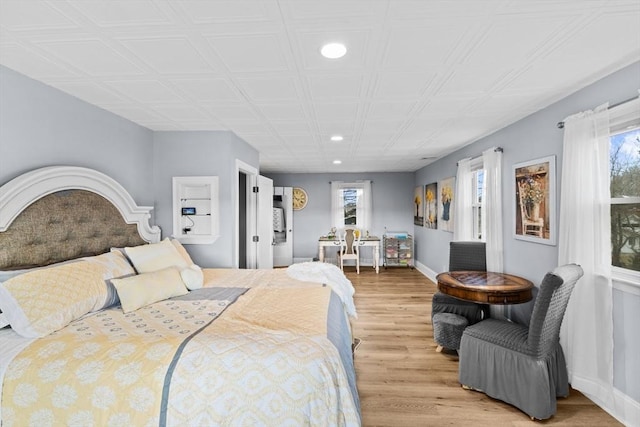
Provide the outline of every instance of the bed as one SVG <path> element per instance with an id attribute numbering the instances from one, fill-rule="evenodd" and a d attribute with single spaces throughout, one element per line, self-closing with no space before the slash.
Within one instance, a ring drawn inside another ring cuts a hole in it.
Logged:
<path id="1" fill-rule="evenodd" d="M 353 364 L 350 319 L 356 316 L 351 283 L 335 265 L 307 262 L 275 270 L 200 269 L 177 240 L 161 239 L 159 227 L 150 226 L 151 207 L 138 206 L 124 188 L 111 178 L 91 169 L 67 166 L 42 168 L 22 175 L 0 187 L 0 363 L 0 419 L 2 426 L 25 425 L 145 425 L 360 426 L 360 411 Z"/>

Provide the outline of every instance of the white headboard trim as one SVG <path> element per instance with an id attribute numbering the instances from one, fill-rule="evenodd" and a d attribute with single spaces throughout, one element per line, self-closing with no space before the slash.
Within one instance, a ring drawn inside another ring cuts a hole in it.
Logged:
<path id="1" fill-rule="evenodd" d="M 0 232 L 6 231 L 11 224 L 20 213 L 35 201 L 47 195 L 58 191 L 76 189 L 91 191 L 109 200 L 120 212 L 127 224 L 137 224 L 139 234 L 146 241 L 152 243 L 160 241 L 161 231 L 159 227 L 150 225 L 149 221 L 151 214 L 152 206 L 138 206 L 128 192 L 117 181 L 102 173 L 89 168 L 70 166 L 50 166 L 31 171 L 17 177 L 0 187 Z"/>

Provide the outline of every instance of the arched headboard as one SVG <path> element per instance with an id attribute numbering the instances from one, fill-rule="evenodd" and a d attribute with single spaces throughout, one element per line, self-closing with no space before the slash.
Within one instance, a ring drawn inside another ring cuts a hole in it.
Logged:
<path id="1" fill-rule="evenodd" d="M 149 225 L 150 213 L 153 207 L 137 205 L 128 192 L 117 182 L 103 173 L 88 168 L 69 166 L 50 166 L 31 171 L 19 176 L 0 187 L 0 269 L 11 269 L 45 265 L 77 257 L 94 255 L 108 251 L 112 247 L 131 246 L 160 241 L 160 228 Z"/>

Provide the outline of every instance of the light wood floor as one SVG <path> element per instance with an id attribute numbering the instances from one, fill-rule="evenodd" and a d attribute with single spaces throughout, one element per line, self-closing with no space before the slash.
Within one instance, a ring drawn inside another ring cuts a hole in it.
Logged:
<path id="1" fill-rule="evenodd" d="M 557 413 L 550 420 L 534 422 L 524 413 L 509 405 L 478 392 L 463 390 L 457 380 L 458 363 L 456 357 L 436 352 L 430 317 L 431 301 L 436 286 L 418 271 L 405 268 L 381 269 L 378 276 L 370 267 L 364 267 L 358 276 L 353 269 L 345 268 L 347 276 L 356 288 L 355 302 L 359 318 L 353 322 L 354 335 L 362 340 L 355 354 L 357 381 L 362 410 L 363 426 L 447 426 L 456 425 L 491 426 L 525 426 L 548 425 L 579 426 L 621 426 L 617 421 L 577 391 L 571 390 L 570 398 L 559 398 Z"/>

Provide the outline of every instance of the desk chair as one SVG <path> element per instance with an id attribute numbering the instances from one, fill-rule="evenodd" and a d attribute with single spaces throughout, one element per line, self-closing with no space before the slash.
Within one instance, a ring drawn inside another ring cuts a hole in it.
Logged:
<path id="1" fill-rule="evenodd" d="M 361 231 L 356 228 L 345 228 L 340 234 L 340 250 L 339 254 L 340 260 L 340 267 L 344 272 L 344 259 L 354 259 L 356 262 L 356 268 L 358 275 L 360 266 L 359 261 L 359 250 Z"/>

